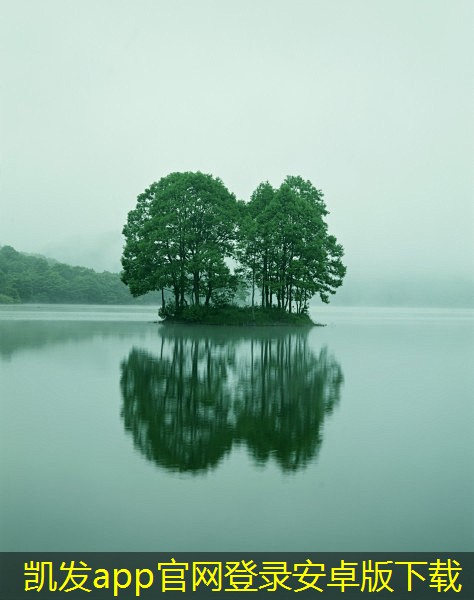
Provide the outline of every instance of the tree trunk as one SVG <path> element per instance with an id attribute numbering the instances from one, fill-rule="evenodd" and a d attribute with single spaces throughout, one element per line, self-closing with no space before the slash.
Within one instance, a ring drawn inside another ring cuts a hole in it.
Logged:
<path id="1" fill-rule="evenodd" d="M 255 289 L 255 270 L 253 267 L 252 274 L 252 293 L 251 302 L 252 310 L 254 307 Z"/>
<path id="2" fill-rule="evenodd" d="M 209 285 L 206 293 L 205 304 L 205 306 L 209 306 L 210 301 L 212 294 L 212 287 L 213 286 Z"/>
<path id="3" fill-rule="evenodd" d="M 194 272 L 193 277 L 193 282 L 194 300 L 196 305 L 200 305 L 200 283 L 199 272 Z"/>

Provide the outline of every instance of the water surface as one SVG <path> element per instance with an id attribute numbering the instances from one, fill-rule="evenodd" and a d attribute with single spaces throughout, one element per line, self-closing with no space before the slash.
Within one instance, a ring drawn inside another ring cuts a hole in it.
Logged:
<path id="1" fill-rule="evenodd" d="M 313 312 L 313 318 L 328 325 L 306 331 L 283 328 L 250 328 L 162 327 L 156 323 L 156 310 L 145 307 L 0 306 L 0 549 L 15 551 L 232 551 L 473 551 L 473 447 L 472 374 L 473 344 L 472 310 L 323 308 Z"/>

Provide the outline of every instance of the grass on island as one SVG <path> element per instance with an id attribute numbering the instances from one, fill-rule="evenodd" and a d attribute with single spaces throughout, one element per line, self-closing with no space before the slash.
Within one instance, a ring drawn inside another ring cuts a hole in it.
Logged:
<path id="1" fill-rule="evenodd" d="M 232 326 L 267 326 L 272 325 L 279 326 L 283 325 L 300 326 L 314 326 L 315 324 L 307 314 L 301 314 L 289 313 L 282 309 L 274 308 L 226 306 L 219 307 L 201 306 L 192 305 L 185 307 L 179 315 L 166 316 L 162 322 L 163 324 L 171 323 Z"/>

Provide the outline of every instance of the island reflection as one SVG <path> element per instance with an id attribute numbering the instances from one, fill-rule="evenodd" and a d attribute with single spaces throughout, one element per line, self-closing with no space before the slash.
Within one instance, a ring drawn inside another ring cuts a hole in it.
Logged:
<path id="1" fill-rule="evenodd" d="M 263 465 L 272 456 L 283 471 L 295 471 L 302 468 L 316 457 L 322 442 L 321 429 L 325 418 L 339 401 L 343 375 L 340 365 L 324 346 L 316 354 L 308 343 L 306 331 L 276 331 L 226 337 L 220 333 L 183 330 L 161 332 L 160 347 L 156 355 L 135 347 L 121 365 L 122 416 L 126 430 L 132 433 L 135 446 L 150 460 L 171 471 L 201 473 L 216 466 L 234 445 L 245 444 L 255 460 Z"/>

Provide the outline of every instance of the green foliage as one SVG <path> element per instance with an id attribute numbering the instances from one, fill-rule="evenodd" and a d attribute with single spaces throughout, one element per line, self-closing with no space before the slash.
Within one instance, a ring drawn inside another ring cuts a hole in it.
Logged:
<path id="1" fill-rule="evenodd" d="M 7 294 L 0 293 L 0 304 L 13 304 L 18 302 L 18 300 L 16 300 L 10 296 L 6 295 Z"/>
<path id="2" fill-rule="evenodd" d="M 325 303 L 341 284 L 346 271 L 342 261 L 343 249 L 334 236 L 329 235 L 324 217 L 328 214 L 321 191 L 300 177 L 288 176 L 278 190 L 266 182 L 259 185 L 248 203 L 237 202 L 220 180 L 204 173 L 173 173 L 153 184 L 138 197 L 136 208 L 130 212 L 124 230 L 126 244 L 122 258 L 122 279 L 130 288 L 133 295 L 138 296 L 150 290 L 162 290 L 163 297 L 161 315 L 168 318 L 194 314 L 197 320 L 201 312 L 192 311 L 189 306 L 224 307 L 233 303 L 236 296 L 242 297 L 246 289 L 251 293 L 250 303 L 253 308 L 259 299 L 262 308 L 276 308 L 303 316 L 307 312 L 310 299 L 317 293 Z M 165 303 L 164 290 L 174 295 L 174 306 Z M 232 274 L 227 259 L 237 259 L 240 263 Z"/>
<path id="3" fill-rule="evenodd" d="M 176 314 L 189 303 L 211 305 L 219 297 L 229 298 L 235 284 L 224 258 L 232 254 L 237 222 L 237 205 L 234 197 L 225 187 L 221 180 L 202 173 L 185 172 L 171 174 L 154 183 L 138 197 L 136 208 L 130 212 L 123 231 L 126 243 L 122 258 L 122 279 L 130 288 L 133 295 L 138 296 L 150 290 L 169 290 L 174 296 Z"/>
<path id="4" fill-rule="evenodd" d="M 252 306 L 254 302 L 255 286 L 259 287 L 262 306 L 277 306 L 290 312 L 295 309 L 298 314 L 307 313 L 309 300 L 317 293 L 324 302 L 329 302 L 329 295 L 334 293 L 341 284 L 346 270 L 341 261 L 343 249 L 334 236 L 328 235 L 324 217 L 328 214 L 323 199 L 323 194 L 309 182 L 299 177 L 287 177 L 278 190 L 274 190 L 268 182 L 259 185 L 248 204 L 242 206 L 238 242 L 238 256 L 246 271 L 246 275 L 252 286 Z"/>
<path id="5" fill-rule="evenodd" d="M 42 257 L 32 256 L 21 253 L 9 246 L 0 247 L 0 303 L 22 302 L 27 303 L 84 303 L 107 304 L 128 304 L 134 301 L 128 289 L 121 281 L 119 275 L 107 272 L 97 273 L 91 269 L 80 267 L 73 267 L 65 264 L 49 261 Z"/>

